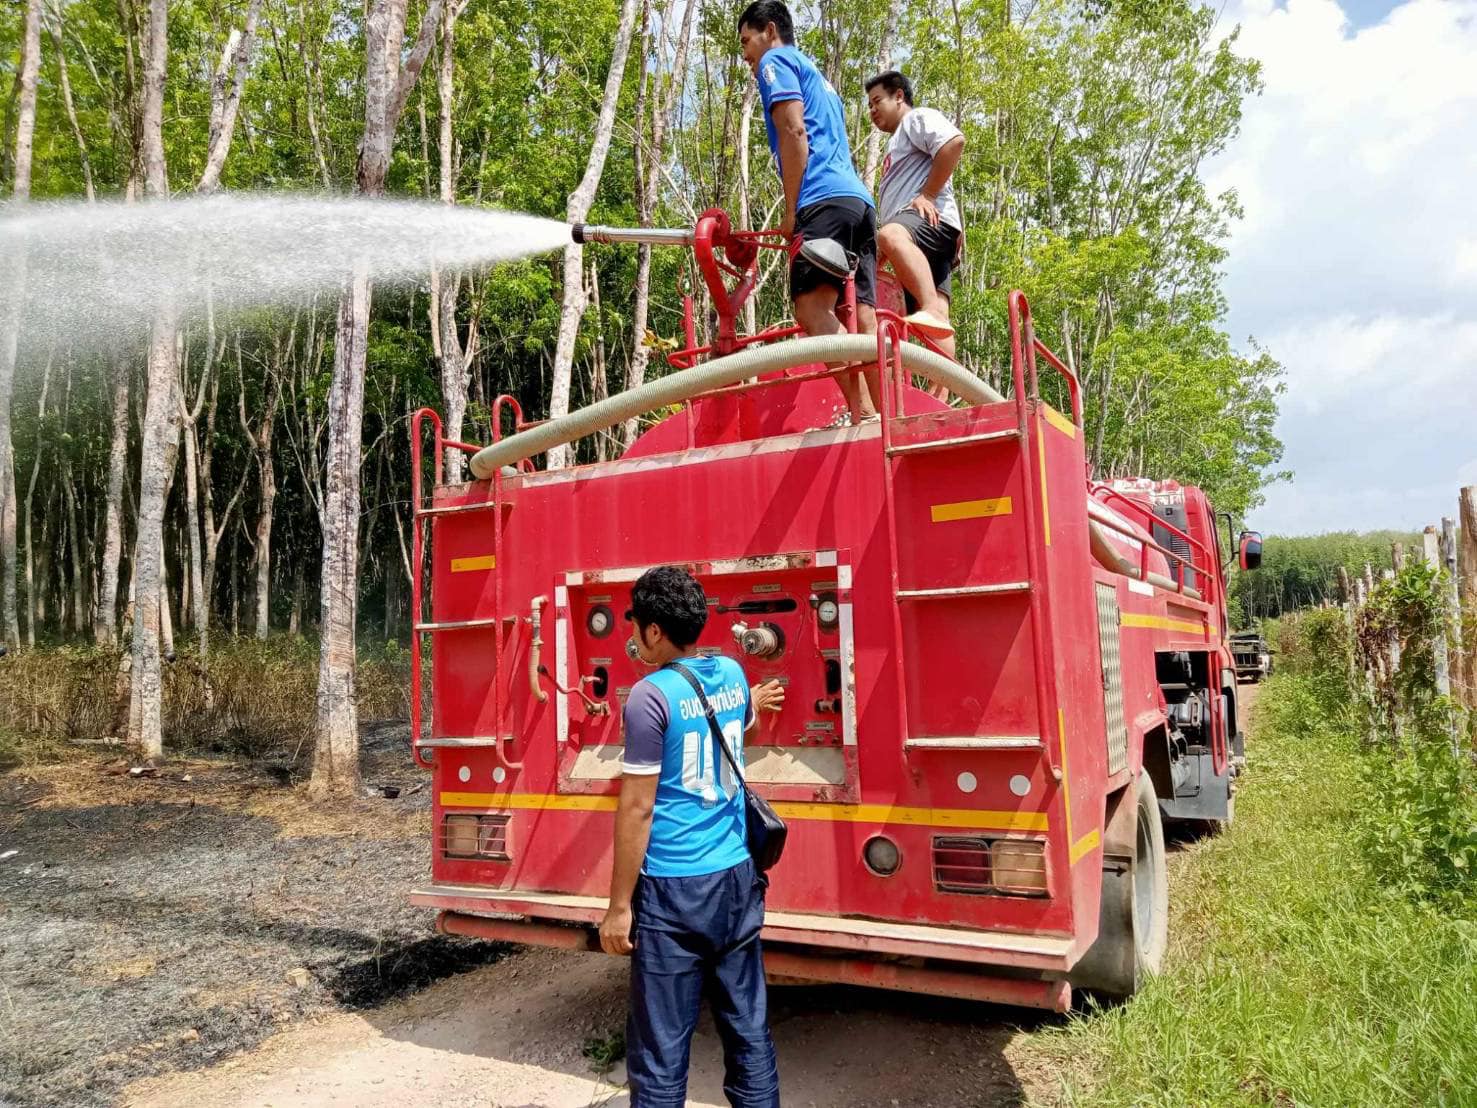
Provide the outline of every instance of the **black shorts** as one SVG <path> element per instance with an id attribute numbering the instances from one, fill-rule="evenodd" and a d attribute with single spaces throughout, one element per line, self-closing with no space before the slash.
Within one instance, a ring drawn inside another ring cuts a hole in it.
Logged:
<path id="1" fill-rule="evenodd" d="M 802 240 L 831 238 L 858 258 L 854 278 L 857 304 L 876 306 L 876 230 L 875 211 L 871 205 L 855 197 L 837 197 L 809 205 L 796 211 L 795 246 Z M 844 282 L 796 256 L 791 259 L 790 286 L 792 299 L 821 286 L 830 286 L 844 293 Z"/>
<path id="2" fill-rule="evenodd" d="M 947 298 L 951 296 L 951 275 L 956 261 L 960 232 L 942 222 L 935 228 L 914 209 L 906 208 L 887 221 L 904 227 L 927 260 L 937 290 Z M 910 314 L 918 310 L 919 304 L 913 296 L 904 289 L 905 311 Z"/>

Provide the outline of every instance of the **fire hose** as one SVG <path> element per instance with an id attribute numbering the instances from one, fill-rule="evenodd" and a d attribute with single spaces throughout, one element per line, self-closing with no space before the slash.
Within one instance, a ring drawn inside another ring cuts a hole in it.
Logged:
<path id="1" fill-rule="evenodd" d="M 473 456 L 469 467 L 477 479 L 490 479 L 496 470 L 647 413 L 762 374 L 817 363 L 868 363 L 876 360 L 877 337 L 858 333 L 796 338 L 769 346 L 756 346 L 679 371 L 612 396 L 489 445 Z M 903 368 L 944 386 L 967 403 L 976 405 L 1002 402 L 1006 397 L 953 361 L 914 343 L 901 345 Z M 1172 590 L 1177 587 L 1168 577 L 1152 571 L 1146 573 L 1114 549 L 1097 521 L 1089 520 L 1092 553 L 1102 566 L 1114 572 Z"/>
<path id="2" fill-rule="evenodd" d="M 842 334 L 798 338 L 767 346 L 752 347 L 643 384 L 490 445 L 474 455 L 469 466 L 478 479 L 489 479 L 497 467 L 511 464 L 613 426 L 650 411 L 681 402 L 699 394 L 766 373 L 817 363 L 868 363 L 876 360 L 877 339 L 869 335 Z M 954 362 L 913 343 L 901 346 L 904 367 L 943 385 L 971 404 L 999 403 L 1005 397 Z"/>

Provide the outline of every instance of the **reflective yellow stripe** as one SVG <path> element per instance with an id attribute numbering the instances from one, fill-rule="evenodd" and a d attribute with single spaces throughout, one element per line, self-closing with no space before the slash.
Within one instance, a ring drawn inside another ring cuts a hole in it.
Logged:
<path id="1" fill-rule="evenodd" d="M 1098 830 L 1094 829 L 1085 835 L 1071 847 L 1069 858 L 1070 864 L 1074 865 L 1086 854 L 1094 849 L 1099 845 L 1100 837 Z"/>
<path id="2" fill-rule="evenodd" d="M 1122 613 L 1120 622 L 1122 627 L 1130 627 L 1180 631 L 1212 638 L 1217 637 L 1216 633 L 1207 628 L 1204 624 L 1151 615 L 1128 613 Z"/>
<path id="3" fill-rule="evenodd" d="M 1008 515 L 1012 513 L 1012 499 L 1008 497 L 936 504 L 931 506 L 931 522 L 936 523 Z"/>
<path id="4" fill-rule="evenodd" d="M 451 559 L 450 567 L 452 573 L 492 569 L 495 565 L 495 555 L 489 555 L 476 556 Z"/>
<path id="5" fill-rule="evenodd" d="M 775 802 L 771 805 L 779 816 L 789 820 L 914 825 L 948 828 L 1047 832 L 1048 818 L 1045 812 L 1007 811 L 905 807 L 882 804 L 832 804 L 797 802 Z M 440 797 L 442 806 L 528 810 L 575 811 L 616 811 L 618 801 L 616 796 L 475 793 L 471 792 L 443 792 Z"/>
<path id="6" fill-rule="evenodd" d="M 1072 842 L 1072 826 L 1070 793 L 1063 711 L 1059 707 L 1058 712 L 1059 737 L 1062 777 L 1062 788 L 1067 838 L 1071 845 L 1069 851 L 1069 865 L 1074 865 L 1087 853 L 1097 846 L 1100 839 L 1099 831 L 1095 828 L 1076 841 Z"/>
<path id="7" fill-rule="evenodd" d="M 1042 411 L 1047 422 L 1071 438 L 1076 438 L 1076 427 L 1072 420 L 1049 405 L 1042 404 Z"/>
<path id="8" fill-rule="evenodd" d="M 1045 545 L 1050 546 L 1051 540 L 1046 464 L 1044 449 L 1044 436 L 1038 419 L 1037 430 L 1037 449 L 1040 473 L 1041 503 Z"/>

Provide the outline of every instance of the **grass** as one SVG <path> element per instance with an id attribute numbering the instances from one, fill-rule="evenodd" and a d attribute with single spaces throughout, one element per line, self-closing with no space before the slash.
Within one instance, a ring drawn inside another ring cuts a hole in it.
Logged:
<path id="1" fill-rule="evenodd" d="M 1061 1077 L 1055 1100 L 1069 1105 L 1452 1105 L 1477 1103 L 1477 927 L 1470 918 L 1440 912 L 1373 885 L 1354 825 L 1370 798 L 1360 774 L 1362 757 L 1353 738 L 1319 722 L 1321 717 L 1301 678 L 1279 675 L 1264 686 L 1250 749 L 1251 769 L 1238 799 L 1238 822 L 1227 834 L 1198 844 L 1173 877 L 1172 945 L 1164 971 L 1132 1003 L 1086 1014 L 1037 1042 Z"/>
<path id="2" fill-rule="evenodd" d="M 200 751 L 252 758 L 291 756 L 315 725 L 318 670 L 317 641 L 283 634 L 263 641 L 215 635 L 207 663 L 202 665 L 191 643 L 181 642 L 177 661 L 164 667 L 164 741 L 171 752 Z M 118 733 L 127 720 L 127 680 L 119 681 L 121 653 L 91 646 L 65 645 L 18 651 L 0 659 L 0 768 L 43 763 L 65 757 L 69 743 Z M 409 655 L 391 644 L 360 647 L 357 684 L 361 722 L 408 717 Z"/>

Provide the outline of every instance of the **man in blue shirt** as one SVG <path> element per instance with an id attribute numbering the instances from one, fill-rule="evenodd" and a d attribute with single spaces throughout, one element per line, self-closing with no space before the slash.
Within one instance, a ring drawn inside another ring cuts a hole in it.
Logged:
<path id="1" fill-rule="evenodd" d="M 742 668 L 730 658 L 698 655 L 693 647 L 707 622 L 708 606 L 700 583 L 685 571 L 668 565 L 645 572 L 632 590 L 633 639 L 641 662 L 661 668 L 634 685 L 623 712 L 625 752 L 618 808 L 609 907 L 600 927 L 601 945 L 608 954 L 633 954 L 626 1044 L 632 1108 L 680 1108 L 685 1102 L 690 1044 L 703 996 L 708 995 L 725 1052 L 725 1094 L 735 1108 L 779 1108 L 777 1065 L 767 1020 L 767 998 L 760 940 L 767 878 L 756 870 L 748 851 L 742 787 L 717 746 L 700 697 L 675 665 L 682 665 L 699 680 L 735 762 L 742 766 L 744 734 L 757 730 L 759 710 L 780 710 L 784 693 L 777 681 L 749 688 Z"/>
<path id="2" fill-rule="evenodd" d="M 758 0 L 745 8 L 737 23 L 743 56 L 754 72 L 763 103 L 770 148 L 784 185 L 784 212 L 780 228 L 792 241 L 792 252 L 806 239 L 831 238 L 858 258 L 854 277 L 857 306 L 857 331 L 875 334 L 876 224 L 873 199 L 855 169 L 840 97 L 812 61 L 796 48 L 792 15 L 781 0 Z M 835 312 L 845 282 L 792 253 L 790 283 L 795 319 L 811 335 L 836 334 L 844 329 Z M 855 423 L 873 416 L 880 406 L 880 385 L 875 364 L 866 369 L 867 395 L 863 394 L 853 372 L 837 378 Z"/>

